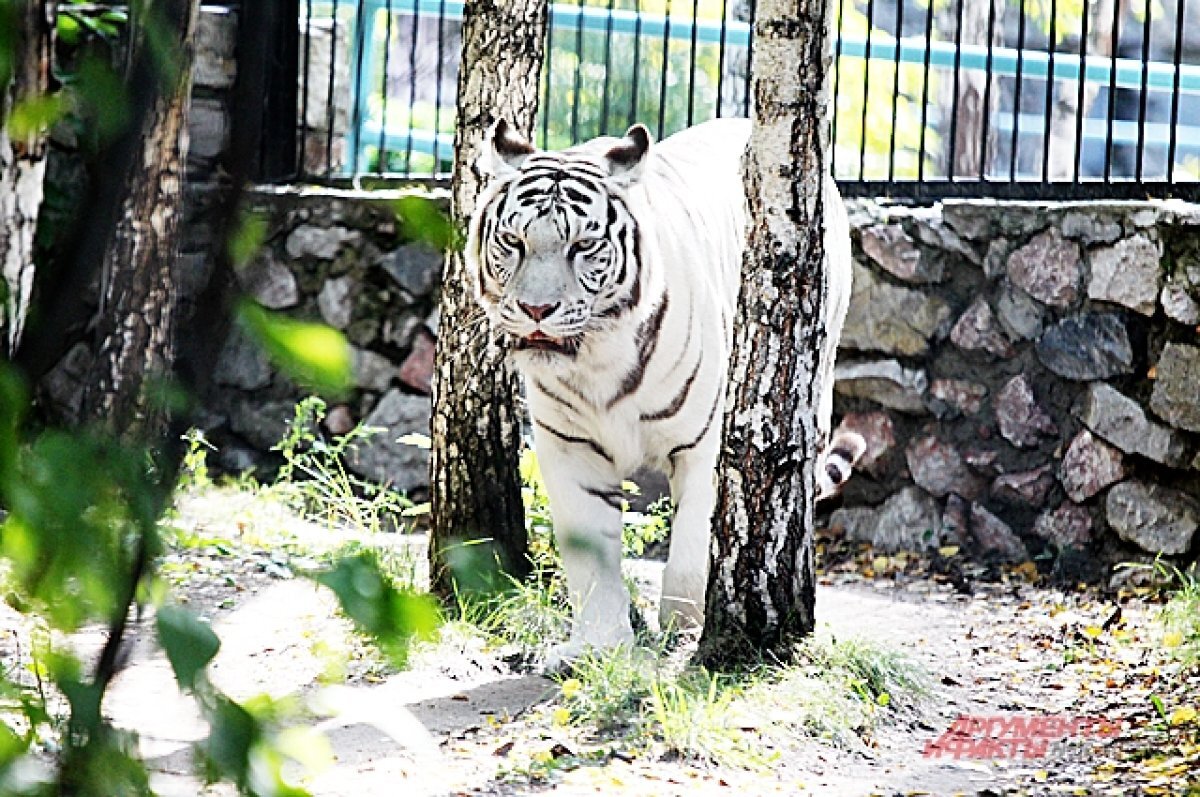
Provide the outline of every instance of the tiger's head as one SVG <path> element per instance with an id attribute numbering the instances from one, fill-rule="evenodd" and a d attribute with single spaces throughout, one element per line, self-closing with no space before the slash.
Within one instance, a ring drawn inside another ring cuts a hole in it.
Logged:
<path id="1" fill-rule="evenodd" d="M 639 266 L 643 246 L 636 218 L 630 213 L 626 191 L 640 178 L 652 141 L 643 125 L 631 127 L 624 138 L 601 138 L 561 152 L 539 151 L 517 134 L 501 119 L 488 132 L 477 168 L 491 179 L 470 221 L 465 261 L 475 296 L 494 326 L 512 340 L 514 350 L 542 359 L 575 355 L 588 337 L 621 316 L 638 302 L 641 289 Z"/>

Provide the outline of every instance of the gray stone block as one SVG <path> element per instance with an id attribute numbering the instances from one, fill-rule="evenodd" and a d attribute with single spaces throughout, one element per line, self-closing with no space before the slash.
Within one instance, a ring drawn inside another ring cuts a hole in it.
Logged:
<path id="1" fill-rule="evenodd" d="M 428 397 L 406 395 L 396 388 L 386 392 L 365 419 L 364 424 L 370 427 L 382 427 L 383 431 L 362 444 L 347 458 L 348 465 L 361 476 L 382 483 L 387 483 L 396 489 L 403 491 L 426 486 L 428 482 L 429 450 L 396 441 L 402 436 L 414 433 L 425 435 L 430 434 L 431 402 Z"/>
<path id="2" fill-rule="evenodd" d="M 1090 253 L 1091 273 L 1088 285 L 1088 299 L 1117 303 L 1144 315 L 1151 316 L 1155 313 L 1162 278 L 1161 257 L 1161 246 L 1143 233 L 1120 241 L 1115 245 L 1094 250 Z"/>
<path id="3" fill-rule="evenodd" d="M 924 395 L 928 386 L 928 379 L 924 371 L 906 369 L 896 360 L 877 361 L 839 365 L 835 367 L 835 390 L 843 395 L 865 398 L 886 407 L 913 414 L 923 414 L 927 412 L 924 400 Z"/>
<path id="4" fill-rule="evenodd" d="M 1123 540 L 1130 542 L 1152 554 L 1179 555 L 1188 551 L 1200 522 L 1200 502 L 1185 493 L 1156 485 L 1135 481 L 1126 481 L 1110 489 L 1105 502 L 1106 516 L 1109 524 Z"/>
<path id="5" fill-rule="evenodd" d="M 1200 347 L 1176 343 L 1169 343 L 1164 346 L 1156 367 L 1156 377 L 1150 400 L 1150 405 L 1155 414 L 1170 424 L 1194 432 L 1200 432 Z"/>
<path id="6" fill-rule="evenodd" d="M 1127 453 L 1135 453 L 1159 463 L 1175 467 L 1184 467 L 1187 462 L 1187 443 L 1180 434 L 1149 419 L 1140 405 L 1108 384 L 1098 382 L 1089 385 L 1074 410 L 1075 415 L 1094 433 Z"/>
<path id="7" fill-rule="evenodd" d="M 923 355 L 928 352 L 931 339 L 939 334 L 951 316 L 951 309 L 943 300 L 916 290 L 889 284 L 870 270 L 855 263 L 853 273 L 853 292 L 840 346 L 847 349 L 910 356 Z"/>
<path id="8" fill-rule="evenodd" d="M 1037 356 L 1046 367 L 1063 378 L 1083 381 L 1106 378 L 1131 373 L 1133 362 L 1132 346 L 1123 319 L 1117 314 L 1086 312 L 1064 319 L 1044 332 L 1036 346 Z"/>

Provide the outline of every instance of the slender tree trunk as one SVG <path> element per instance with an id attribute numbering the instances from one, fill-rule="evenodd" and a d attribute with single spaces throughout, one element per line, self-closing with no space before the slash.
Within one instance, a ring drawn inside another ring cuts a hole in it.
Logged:
<path id="1" fill-rule="evenodd" d="M 95 356 L 85 387 L 81 418 L 102 425 L 115 434 L 157 433 L 166 416 L 154 379 L 167 378 L 173 365 L 176 293 L 173 282 L 173 264 L 177 255 L 187 150 L 187 121 L 191 87 L 192 41 L 199 7 L 199 0 L 173 0 L 140 5 L 131 25 L 130 80 L 159 80 L 163 88 L 144 121 L 139 152 L 125 178 L 126 192 L 119 220 L 105 251 L 102 267 Z M 173 58 L 158 58 L 148 37 L 169 30 Z M 157 18 L 141 19 L 140 14 L 155 14 Z"/>
<path id="2" fill-rule="evenodd" d="M 1099 91 L 1099 85 L 1094 83 L 1085 84 L 1081 107 L 1076 81 L 1058 81 L 1053 85 L 1057 91 L 1051 119 L 1050 146 L 1047 174 L 1053 181 L 1073 178 L 1081 143 L 1077 139 L 1077 118 L 1081 115 L 1086 119 Z M 1114 0 L 1101 0 L 1088 6 L 1090 13 L 1087 52 L 1090 57 L 1111 57 L 1113 53 L 1113 26 Z M 1119 11 L 1123 19 L 1128 9 L 1128 0 L 1120 0 L 1121 6 Z"/>
<path id="3" fill-rule="evenodd" d="M 955 178 L 980 178 L 991 161 L 995 148 L 995 136 L 990 134 L 984 142 L 985 120 L 994 120 L 1000 94 L 994 85 L 988 92 L 988 76 L 981 70 L 959 69 L 957 80 L 957 106 L 952 105 L 955 99 L 955 81 L 952 75 L 943 81 L 943 108 L 942 133 L 946 146 L 944 157 Z M 993 44 L 1000 44 L 1004 0 L 959 0 L 947 6 L 947 36 L 953 36 L 961 22 L 961 45 L 966 46 L 987 46 L 990 26 Z"/>
<path id="4" fill-rule="evenodd" d="M 837 201 L 830 175 L 829 98 L 831 6 L 827 0 L 759 0 L 756 14 L 752 90 L 753 131 L 747 151 L 745 178 L 751 222 L 733 338 L 714 520 L 713 551 L 700 660 L 712 664 L 726 664 L 766 653 L 784 656 L 792 641 L 814 628 L 813 502 L 816 496 L 815 465 L 822 442 L 816 411 L 828 374 L 828 336 L 822 319 L 830 303 L 824 235 L 829 201 Z"/>
<path id="5" fill-rule="evenodd" d="M 723 117 L 739 117 L 747 115 L 747 89 L 751 58 L 749 47 L 726 47 L 722 67 L 720 93 L 719 115 Z M 749 0 L 734 0 L 728 14 L 730 21 L 750 23 L 752 14 Z"/>
<path id="6" fill-rule="evenodd" d="M 32 292 L 34 275 L 33 243 L 42 196 L 47 150 L 46 132 L 39 130 L 20 138 L 10 137 L 8 121 L 13 108 L 20 102 L 44 96 L 49 88 L 52 4 L 46 0 L 16 0 L 9 8 L 0 10 L 0 24 L 10 27 L 8 63 L 0 63 L 0 267 L 3 279 L 0 313 L 0 355 L 10 357 L 15 351 L 21 335 Z"/>
<path id="7" fill-rule="evenodd" d="M 465 541 L 490 540 L 502 571 L 519 578 L 528 573 L 527 545 L 518 471 L 520 421 L 514 401 L 518 388 L 515 375 L 506 362 L 506 349 L 489 337 L 466 285 L 461 253 L 448 251 L 440 304 L 441 318 L 433 386 L 431 489 L 432 510 L 431 569 L 435 590 L 447 595 L 452 582 L 449 566 L 462 561 L 454 552 L 487 550 L 456 547 Z M 530 139 L 537 110 L 548 10 L 547 0 L 470 0 L 465 7 L 452 199 L 452 219 L 460 229 L 471 214 L 481 182 L 473 163 L 485 131 L 501 116 Z M 471 567 L 488 567 L 490 562 L 473 556 Z"/>

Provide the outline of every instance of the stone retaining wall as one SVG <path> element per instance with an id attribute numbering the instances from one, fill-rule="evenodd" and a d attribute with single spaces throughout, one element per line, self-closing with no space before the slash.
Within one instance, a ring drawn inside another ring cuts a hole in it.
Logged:
<path id="1" fill-rule="evenodd" d="M 408 491 L 422 491 L 427 484 L 427 453 L 394 440 L 409 432 L 428 433 L 434 346 L 437 322 L 435 299 L 440 284 L 441 256 L 422 244 L 405 241 L 391 207 L 403 192 L 375 192 L 370 195 L 348 191 L 283 187 L 259 189 L 252 197 L 251 208 L 268 220 L 267 243 L 260 255 L 238 275 L 244 290 L 264 306 L 309 319 L 321 320 L 344 332 L 352 346 L 356 390 L 349 401 L 330 407 L 325 430 L 335 434 L 347 432 L 359 421 L 388 430 L 361 448 L 353 464 L 361 474 Z M 218 364 L 214 379 L 222 389 L 212 407 L 211 431 L 221 450 L 221 464 L 230 468 L 271 467 L 270 447 L 279 440 L 302 392 L 284 376 L 273 371 L 260 350 L 235 329 Z"/>
<path id="2" fill-rule="evenodd" d="M 883 549 L 958 544 L 986 558 L 1014 561 L 1040 556 L 1068 568 L 1146 553 L 1182 554 L 1191 550 L 1200 520 L 1200 252 L 1200 209 L 1167 203 L 1042 205 L 954 202 L 928 209 L 855 202 L 852 209 L 856 257 L 854 295 L 839 360 L 836 411 L 843 425 L 862 431 L 870 443 L 866 459 L 827 522 Z M 289 189 L 258 193 L 255 204 L 271 218 L 270 247 L 243 277 L 248 290 L 267 306 L 326 321 L 346 332 L 354 347 L 358 390 L 352 401 L 334 408 L 327 426 L 340 432 L 359 420 L 390 429 L 363 453 L 358 469 L 419 492 L 425 483 L 423 452 L 391 442 L 401 433 L 427 429 L 439 262 L 433 253 L 401 239 L 388 200 L 341 192 Z M 239 338 L 229 343 L 217 377 L 227 389 L 212 417 L 229 465 L 257 464 L 280 433 L 298 392 Z"/>
<path id="3" fill-rule="evenodd" d="M 932 208 L 886 207 L 863 202 L 854 208 L 855 287 L 838 366 L 837 410 L 844 426 L 860 430 L 869 440 L 868 455 L 828 522 L 882 548 L 915 548 L 938 544 L 963 545 L 983 556 L 1012 562 L 1042 556 L 1066 569 L 1078 568 L 1080 558 L 1094 562 L 1145 553 L 1183 554 L 1191 549 L 1200 520 L 1200 349 L 1196 326 L 1200 320 L 1200 208 L 1173 204 L 1006 204 L 955 202 Z"/>

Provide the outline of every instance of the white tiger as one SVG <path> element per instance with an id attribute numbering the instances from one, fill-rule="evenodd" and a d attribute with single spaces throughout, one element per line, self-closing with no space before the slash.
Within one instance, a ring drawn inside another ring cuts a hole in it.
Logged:
<path id="1" fill-rule="evenodd" d="M 562 152 L 537 151 L 500 120 L 489 132 L 477 167 L 491 178 L 470 221 L 465 260 L 472 287 L 492 326 L 511 337 L 516 365 L 524 377 L 535 445 L 545 482 L 574 614 L 574 634 L 553 658 L 567 660 L 589 647 L 606 648 L 632 641 L 628 594 L 621 576 L 621 481 L 641 465 L 660 469 L 668 476 L 675 508 L 660 611 L 661 621 L 698 625 L 703 619 L 718 452 L 731 338 L 747 219 L 740 163 L 750 130 L 749 121 L 724 119 L 689 128 L 652 147 L 647 128 L 635 124 L 623 138 L 602 137 Z M 828 438 L 832 408 L 832 365 L 850 294 L 850 242 L 845 210 L 831 178 L 826 188 L 826 248 L 829 254 L 824 393 L 818 409 L 820 430 Z M 818 470 L 822 495 L 837 491 L 864 447 L 861 436 L 836 435 Z"/>

